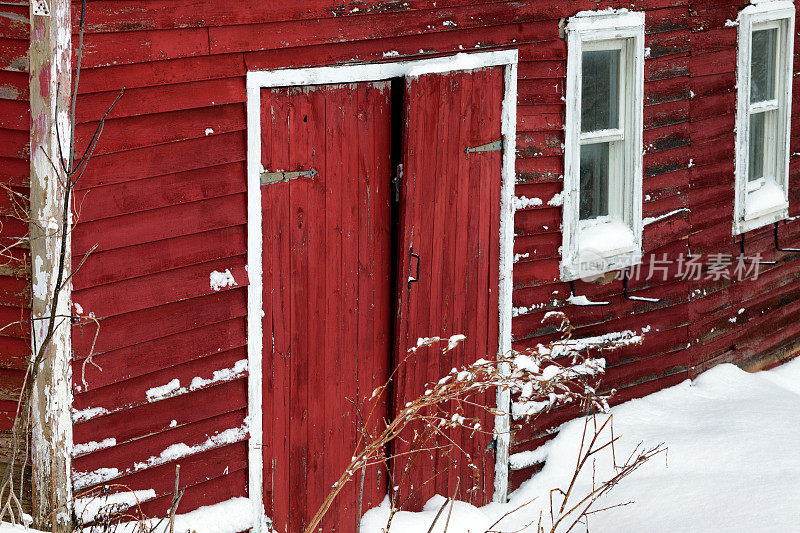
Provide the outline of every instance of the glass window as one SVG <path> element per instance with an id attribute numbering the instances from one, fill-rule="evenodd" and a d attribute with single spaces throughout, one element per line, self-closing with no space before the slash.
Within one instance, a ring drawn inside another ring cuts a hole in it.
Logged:
<path id="1" fill-rule="evenodd" d="M 581 114 L 581 132 L 587 132 L 619 128 L 619 108 L 620 50 L 598 50 L 582 52 L 582 91 Z"/>
<path id="2" fill-rule="evenodd" d="M 753 31 L 752 42 L 751 71 L 751 103 L 775 99 L 776 58 L 777 28 Z"/>
<path id="3" fill-rule="evenodd" d="M 562 239 L 560 271 L 562 280 L 572 280 L 625 268 L 641 262 L 642 238 L 642 183 L 644 72 L 644 14 L 626 10 L 583 12 L 571 18 L 565 28 L 567 39 L 567 77 L 564 155 L 565 161 Z"/>
<path id="4" fill-rule="evenodd" d="M 750 115 L 749 150 L 748 181 L 753 182 L 757 181 L 764 177 L 764 149 L 765 127 L 765 117 L 766 113 L 758 113 Z"/>
<path id="5" fill-rule="evenodd" d="M 620 101 L 624 77 L 622 70 L 624 64 L 623 53 L 627 46 L 625 39 L 594 43 L 581 55 L 581 123 L 579 173 L 579 220 L 588 220 L 611 215 L 621 219 L 621 214 L 612 212 L 612 197 L 619 192 L 619 186 L 612 181 L 614 177 L 619 178 L 624 170 L 618 153 L 624 140 L 624 129 Z"/>
<path id="6" fill-rule="evenodd" d="M 609 193 L 609 143 L 595 143 L 581 146 L 580 151 L 580 186 L 579 190 L 580 206 L 579 219 L 585 220 L 609 215 L 608 199 Z"/>
<path id="7" fill-rule="evenodd" d="M 738 21 L 739 52 L 737 62 L 736 181 L 733 230 L 738 234 L 782 220 L 788 216 L 788 146 L 790 130 L 793 40 L 795 9 L 784 2 L 765 2 L 742 9 Z"/>

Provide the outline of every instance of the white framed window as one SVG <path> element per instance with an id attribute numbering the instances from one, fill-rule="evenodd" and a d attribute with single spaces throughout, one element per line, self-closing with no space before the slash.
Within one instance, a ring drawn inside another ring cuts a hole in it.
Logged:
<path id="1" fill-rule="evenodd" d="M 642 191 L 644 44 L 644 14 L 620 10 L 598 12 L 581 12 L 570 19 L 566 27 L 568 53 L 567 58 L 566 110 L 565 125 L 565 160 L 561 278 L 566 281 L 600 274 L 640 263 L 642 253 Z"/>
<path id="2" fill-rule="evenodd" d="M 788 218 L 788 182 L 794 27 L 795 10 L 793 2 L 772 0 L 748 6 L 739 13 L 737 69 L 736 161 L 736 182 L 733 233 L 738 234 Z"/>

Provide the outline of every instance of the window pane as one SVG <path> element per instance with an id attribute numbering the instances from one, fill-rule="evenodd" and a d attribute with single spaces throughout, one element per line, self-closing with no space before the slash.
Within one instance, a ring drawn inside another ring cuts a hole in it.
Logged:
<path id="1" fill-rule="evenodd" d="M 580 146 L 580 179 L 579 202 L 579 218 L 583 220 L 609 215 L 609 155 L 610 143 L 598 143 Z"/>
<path id="2" fill-rule="evenodd" d="M 619 128 L 619 108 L 620 50 L 605 50 L 603 51 L 587 51 L 582 53 L 582 90 L 581 113 L 581 132 L 587 132 L 615 128 Z"/>
<path id="3" fill-rule="evenodd" d="M 750 116 L 749 149 L 748 181 L 754 181 L 764 176 L 764 146 L 766 113 L 757 113 Z"/>
<path id="4" fill-rule="evenodd" d="M 752 35 L 751 70 L 751 102 L 759 102 L 775 98 L 776 57 L 777 29 L 771 29 L 754 31 Z"/>

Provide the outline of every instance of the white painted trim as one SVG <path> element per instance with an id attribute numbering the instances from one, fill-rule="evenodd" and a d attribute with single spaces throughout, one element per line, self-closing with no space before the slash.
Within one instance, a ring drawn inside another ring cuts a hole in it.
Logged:
<path id="1" fill-rule="evenodd" d="M 247 242 L 247 267 L 249 280 L 248 291 L 247 339 L 248 347 L 248 418 L 250 435 L 248 445 L 248 494 L 251 501 L 253 516 L 253 533 L 264 533 L 268 531 L 263 500 L 263 458 L 261 445 L 263 439 L 262 416 L 262 318 L 263 314 L 262 299 L 262 252 L 263 246 L 260 177 L 261 137 L 260 88 L 247 85 L 247 201 L 248 219 Z"/>
<path id="2" fill-rule="evenodd" d="M 518 54 L 516 50 L 501 50 L 476 53 L 460 53 L 452 56 L 388 63 L 376 63 L 291 69 L 282 69 L 266 71 L 251 71 L 247 73 L 247 88 L 256 87 L 262 88 L 345 83 L 387 80 L 393 78 L 471 69 L 512 64 L 518 62 Z"/>
<path id="3" fill-rule="evenodd" d="M 512 319 L 514 220 L 515 169 L 516 149 L 517 99 L 517 61 L 505 66 L 504 81 L 504 93 L 502 117 L 502 129 L 504 140 L 502 171 L 500 226 L 499 334 L 499 355 L 510 356 L 512 348 Z M 511 396 L 509 390 L 499 389 L 497 393 L 498 414 L 495 418 L 496 452 L 494 501 L 506 502 L 508 497 L 508 483 L 510 452 L 510 428 Z M 510 363 L 501 363 L 499 370 L 505 375 L 510 375 L 511 371 Z"/>
<path id="4" fill-rule="evenodd" d="M 619 208 L 624 222 L 632 231 L 634 238 L 634 248 L 621 254 L 594 250 L 593 256 L 602 256 L 605 272 L 637 264 L 641 261 L 643 225 L 642 220 L 644 63 L 645 58 L 644 37 L 644 14 L 621 9 L 596 12 L 582 12 L 571 18 L 566 27 L 568 54 L 567 58 L 564 175 L 564 200 L 563 205 L 561 279 L 565 281 L 577 279 L 586 273 L 581 268 L 580 247 L 579 197 L 580 171 L 581 116 L 582 53 L 586 48 L 598 49 L 598 44 L 613 48 L 620 45 L 613 42 L 626 39 L 623 83 L 620 116 L 624 122 L 620 164 L 624 166 L 623 178 L 617 192 L 610 195 L 620 198 Z"/>
<path id="5" fill-rule="evenodd" d="M 791 112 L 793 76 L 795 11 L 794 3 L 790 1 L 771 0 L 748 6 L 740 11 L 738 18 L 737 77 L 737 100 L 735 154 L 735 193 L 732 232 L 736 235 L 788 218 L 788 203 Z M 747 212 L 750 119 L 751 113 L 769 108 L 772 102 L 752 105 L 750 99 L 751 40 L 754 26 L 769 26 L 779 21 L 779 55 L 776 62 L 776 68 L 779 78 L 776 88 L 778 123 L 777 130 L 781 138 L 777 139 L 776 153 L 764 157 L 774 157 L 776 182 L 784 191 L 783 201 L 775 203 L 774 209 L 749 216 Z"/>
<path id="6" fill-rule="evenodd" d="M 248 356 L 250 368 L 248 410 L 251 421 L 249 494 L 259 496 L 253 504 L 255 533 L 267 530 L 261 525 L 264 520 L 262 471 L 263 463 L 260 447 L 262 406 L 261 402 L 262 314 L 261 299 L 262 283 L 261 272 L 262 240 L 260 186 L 260 92 L 261 88 L 376 81 L 394 78 L 498 66 L 504 66 L 504 92 L 502 118 L 503 149 L 500 217 L 499 353 L 508 354 L 511 350 L 511 336 L 513 269 L 514 209 L 513 204 L 515 177 L 516 137 L 517 74 L 518 52 L 514 49 L 476 53 L 460 53 L 452 56 L 410 61 L 247 72 L 248 154 L 248 267 L 250 282 L 248 289 Z M 499 391 L 497 399 L 500 413 L 494 421 L 497 440 L 494 500 L 506 501 L 508 489 L 508 469 L 510 434 L 510 396 L 507 391 Z M 258 421 L 254 421 L 253 413 L 257 413 Z"/>

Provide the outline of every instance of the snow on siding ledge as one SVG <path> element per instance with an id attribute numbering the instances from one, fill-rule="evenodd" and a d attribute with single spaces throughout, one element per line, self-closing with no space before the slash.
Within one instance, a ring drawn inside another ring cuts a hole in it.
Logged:
<path id="1" fill-rule="evenodd" d="M 94 521 L 98 518 L 115 514 L 123 511 L 142 503 L 147 500 L 155 498 L 157 495 L 154 489 L 146 489 L 148 490 L 125 491 L 109 494 L 103 496 L 79 498 L 75 499 L 75 511 L 79 524 L 88 524 Z"/>
<path id="2" fill-rule="evenodd" d="M 215 371 L 210 379 L 205 379 L 201 377 L 194 377 L 190 384 L 190 390 L 196 390 L 207 386 L 211 384 L 223 381 L 230 381 L 243 375 L 248 369 L 248 359 L 243 359 L 236 362 L 233 367 Z"/>
<path id="3" fill-rule="evenodd" d="M 100 468 L 90 472 L 85 472 L 73 471 L 73 483 L 75 491 L 79 490 L 103 483 L 119 476 L 120 474 L 120 470 L 116 468 Z"/>
<path id="4" fill-rule="evenodd" d="M 102 407 L 92 407 L 81 410 L 73 410 L 72 417 L 74 423 L 80 422 L 92 419 L 99 416 L 109 413 L 109 411 Z"/>
<path id="5" fill-rule="evenodd" d="M 539 464 L 544 463 L 549 454 L 549 443 L 545 443 L 545 444 L 533 450 L 524 451 L 513 454 L 509 457 L 510 463 L 510 468 L 513 470 L 518 470 Z"/>
<path id="6" fill-rule="evenodd" d="M 236 497 L 219 503 L 202 507 L 188 513 L 176 515 L 174 523 L 174 532 L 179 533 L 189 532 L 196 533 L 236 533 L 249 530 L 253 527 L 253 520 L 252 503 L 248 497 Z M 114 531 L 118 533 L 138 533 L 140 529 L 140 522 L 128 522 L 119 525 Z M 153 529 L 153 533 L 166 533 L 170 531 L 170 525 L 166 521 L 159 524 L 158 529 Z M 159 521 L 158 517 L 149 520 L 149 527 L 155 527 Z"/>
<path id="7" fill-rule="evenodd" d="M 248 371 L 248 359 L 243 359 L 234 363 L 233 367 L 223 369 L 214 371 L 211 378 L 205 378 L 198 376 L 193 378 L 188 388 L 181 386 L 179 379 L 175 378 L 168 383 L 160 386 L 149 389 L 146 392 L 147 401 L 151 403 L 157 401 L 176 396 L 207 387 L 217 383 L 231 381 L 243 376 Z"/>
<path id="8" fill-rule="evenodd" d="M 191 445 L 183 443 L 176 443 L 169 446 L 157 456 L 152 456 L 142 462 L 134 463 L 133 467 L 122 471 L 117 468 L 102 468 L 89 472 L 73 471 L 73 481 L 75 490 L 81 490 L 136 472 L 210 450 L 245 440 L 249 435 L 247 419 L 242 426 L 224 430 L 209 437 L 202 443 Z"/>
<path id="9" fill-rule="evenodd" d="M 236 380 L 246 375 L 248 368 L 248 361 L 245 359 L 237 361 L 232 367 L 214 371 L 210 378 L 204 378 L 200 376 L 193 377 L 189 387 L 181 386 L 180 380 L 176 378 L 165 384 L 148 389 L 145 393 L 146 399 L 142 401 L 130 402 L 124 405 L 118 406 L 112 411 L 102 407 L 92 407 L 81 410 L 73 410 L 73 422 L 77 423 L 92 419 L 105 414 L 116 413 L 123 410 L 181 395 L 221 383 Z"/>
<path id="10" fill-rule="evenodd" d="M 84 443 L 78 443 L 73 445 L 72 455 L 75 456 L 93 452 L 110 447 L 114 446 L 118 443 L 115 438 L 111 437 L 112 438 L 107 438 L 99 442 L 95 441 L 92 441 Z"/>
<path id="11" fill-rule="evenodd" d="M 663 220 L 681 212 L 690 212 L 690 208 L 680 208 L 669 212 L 655 217 L 648 217 L 643 219 L 643 227 L 659 221 Z"/>
<path id="12" fill-rule="evenodd" d="M 209 437 L 203 442 L 199 444 L 190 446 L 184 443 L 177 443 L 170 446 L 165 449 L 157 456 L 152 456 L 143 462 L 134 463 L 134 471 L 138 471 L 146 468 L 163 464 L 205 451 L 214 448 L 220 447 L 246 439 L 249 435 L 247 421 L 240 427 L 228 429 Z"/>
<path id="13" fill-rule="evenodd" d="M 210 287 L 213 291 L 218 292 L 225 288 L 236 286 L 238 285 L 233 276 L 229 268 L 223 272 L 215 271 L 210 272 Z"/>
<path id="14" fill-rule="evenodd" d="M 176 393 L 181 388 L 179 379 L 175 378 L 166 384 L 146 390 L 146 395 L 148 402 L 153 402 L 170 397 Z"/>
<path id="15" fill-rule="evenodd" d="M 252 503 L 248 497 L 236 497 L 225 501 L 202 507 L 184 514 L 175 515 L 174 532 L 211 533 L 236 533 L 249 530 L 253 527 Z M 155 517 L 150 519 L 144 525 L 140 522 L 124 522 L 114 528 L 115 533 L 140 533 L 142 525 L 152 528 L 153 533 L 166 533 L 171 530 L 169 523 Z M 135 506 L 137 498 L 140 503 L 155 496 L 155 490 L 148 490 L 113 494 L 103 500 L 102 505 L 108 500 L 109 505 L 119 494 L 118 505 L 119 511 Z M 82 500 L 77 500 L 76 505 L 76 511 L 84 524 L 89 522 L 87 518 L 91 511 L 97 512 L 102 510 L 93 508 L 87 509 L 81 518 Z M 28 531 L 38 533 L 38 531 L 26 529 L 21 526 L 13 526 L 3 523 L 0 527 L 0 533 Z M 95 529 L 89 528 L 82 528 L 83 533 L 92 533 Z"/>

